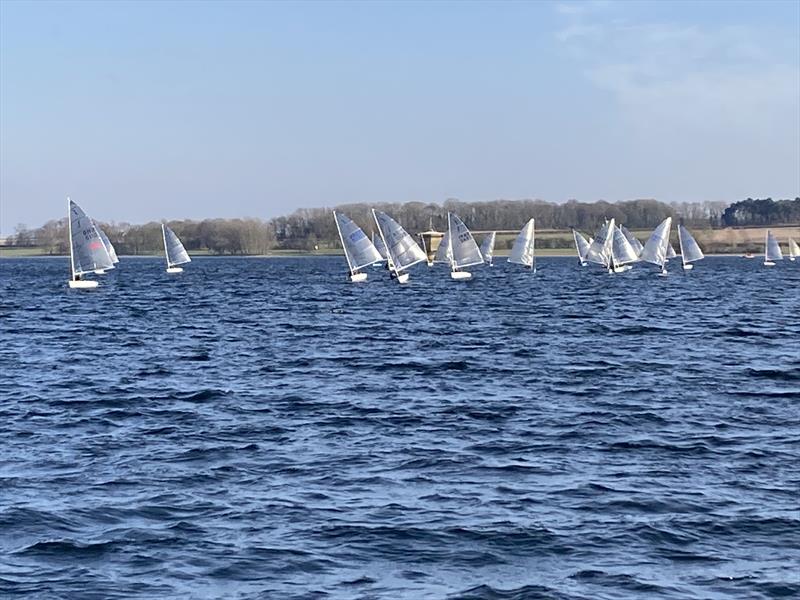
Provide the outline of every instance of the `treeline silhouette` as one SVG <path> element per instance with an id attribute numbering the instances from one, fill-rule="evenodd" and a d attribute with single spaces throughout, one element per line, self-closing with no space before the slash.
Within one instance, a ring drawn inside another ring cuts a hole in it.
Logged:
<path id="1" fill-rule="evenodd" d="M 473 231 L 518 230 L 531 217 L 535 217 L 537 230 L 567 230 L 572 227 L 591 234 L 598 228 L 605 218 L 613 218 L 633 229 L 651 229 L 669 215 L 691 228 L 709 229 L 730 226 L 756 226 L 800 223 L 800 197 L 793 200 L 748 199 L 728 205 L 722 202 L 680 203 L 666 204 L 655 200 L 645 199 L 612 203 L 601 201 L 590 203 L 574 201 L 555 203 L 538 200 L 467 202 L 450 199 L 441 204 L 414 202 L 387 204 L 348 204 L 335 207 L 352 218 L 370 235 L 375 228 L 371 212 L 372 207 L 388 213 L 413 234 L 432 227 L 440 231 L 446 228 L 447 212 L 456 212 Z M 264 254 L 272 250 L 310 250 L 341 247 L 330 208 L 298 209 L 291 214 L 266 221 L 258 219 L 219 219 L 172 221 L 168 222 L 189 251 L 207 251 L 214 254 L 245 255 Z M 120 254 L 148 254 L 163 251 L 160 223 L 151 222 L 140 226 L 123 223 L 100 223 Z M 12 242 L 20 246 L 39 246 L 52 255 L 68 252 L 66 217 L 31 230 L 19 225 Z M 558 243 L 569 244 L 566 238 Z"/>

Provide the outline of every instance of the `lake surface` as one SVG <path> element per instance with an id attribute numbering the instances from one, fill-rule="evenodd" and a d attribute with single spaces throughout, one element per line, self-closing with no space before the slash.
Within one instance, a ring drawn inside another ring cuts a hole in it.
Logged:
<path id="1" fill-rule="evenodd" d="M 0 260 L 0 596 L 35 598 L 457 598 L 472 599 L 783 598 L 800 596 L 800 441 L 800 261 L 765 269 L 759 260 L 708 257 L 690 273 L 657 278 L 655 266 L 612 276 L 565 258 L 542 258 L 536 276 L 505 263 L 476 270 L 473 282 L 452 282 L 444 268 L 414 267 L 409 285 L 399 286 L 380 269 L 369 269 L 370 282 L 356 286 L 345 281 L 343 258 L 312 259 L 195 259 L 180 276 L 167 276 L 159 259 L 126 259 L 93 291 L 67 289 L 67 259 Z"/>

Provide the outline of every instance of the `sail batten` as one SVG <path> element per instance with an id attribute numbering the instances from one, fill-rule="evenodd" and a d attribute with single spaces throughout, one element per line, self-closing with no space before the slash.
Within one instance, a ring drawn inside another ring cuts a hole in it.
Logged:
<path id="1" fill-rule="evenodd" d="M 687 264 L 704 258 L 704 255 L 696 241 L 688 229 L 681 224 L 678 224 L 678 230 L 679 244 L 683 263 Z"/>
<path id="2" fill-rule="evenodd" d="M 350 269 L 353 274 L 359 269 L 382 260 L 381 254 L 359 226 L 347 216 L 337 211 L 333 211 L 335 220 L 340 237 L 347 262 Z"/>
<path id="3" fill-rule="evenodd" d="M 74 201 L 68 200 L 71 253 L 71 265 L 73 276 L 113 268 L 114 264 L 93 221 L 86 214 Z"/>
<path id="4" fill-rule="evenodd" d="M 454 270 L 482 264 L 485 262 L 472 234 L 460 218 L 456 214 L 448 213 L 448 228 L 451 257 L 451 265 Z"/>
<path id="5" fill-rule="evenodd" d="M 407 269 L 412 266 L 427 259 L 425 253 L 403 227 L 387 214 L 373 209 L 373 214 L 380 233 L 384 239 L 392 269 L 397 273 Z"/>
<path id="6" fill-rule="evenodd" d="M 492 263 L 494 250 L 496 239 L 496 232 L 494 231 L 489 234 L 484 239 L 480 247 L 480 252 L 485 262 L 491 265 Z"/>
<path id="7" fill-rule="evenodd" d="M 162 223 L 162 233 L 164 240 L 166 260 L 168 268 L 185 263 L 192 262 L 183 245 L 178 237 L 167 225 Z"/>

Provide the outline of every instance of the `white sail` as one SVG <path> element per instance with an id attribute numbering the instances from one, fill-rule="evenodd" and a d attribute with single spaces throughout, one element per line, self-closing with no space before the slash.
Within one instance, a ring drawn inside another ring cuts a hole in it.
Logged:
<path id="1" fill-rule="evenodd" d="M 104 245 L 111 258 L 113 264 L 120 263 L 116 253 L 113 245 L 110 241 L 108 237 L 105 233 L 97 224 L 93 219 L 92 223 L 93 222 Z"/>
<path id="2" fill-rule="evenodd" d="M 70 247 L 72 275 L 74 280 L 76 275 L 113 268 L 113 262 L 93 222 L 75 202 L 68 199 L 69 213 Z"/>
<path id="3" fill-rule="evenodd" d="M 789 256 L 792 260 L 800 256 L 800 246 L 790 237 L 788 242 L 789 248 Z"/>
<path id="4" fill-rule="evenodd" d="M 583 261 L 590 247 L 590 243 L 584 236 L 574 229 L 572 229 L 576 251 L 580 260 Z"/>
<path id="5" fill-rule="evenodd" d="M 383 260 L 387 260 L 388 256 L 385 245 L 381 237 L 375 235 L 374 230 L 372 233 L 372 242 L 376 249 L 379 253 L 382 259 Z"/>
<path id="6" fill-rule="evenodd" d="M 643 249 L 643 244 L 624 226 L 620 224 L 620 228 L 623 233 L 638 257 Z"/>
<path id="7" fill-rule="evenodd" d="M 671 259 L 677 257 L 677 254 L 674 248 L 671 244 L 672 243 L 668 243 L 667 246 L 667 250 L 666 257 L 667 259 Z"/>
<path id="8" fill-rule="evenodd" d="M 588 262 L 590 262 L 608 267 L 611 261 L 612 248 L 615 225 L 615 221 L 612 217 L 611 221 L 606 221 L 597 233 L 590 245 L 584 258 Z"/>
<path id="9" fill-rule="evenodd" d="M 359 226 L 343 213 L 333 211 L 334 217 L 347 262 L 352 274 L 356 273 L 359 269 L 382 260 L 381 254 Z"/>
<path id="10" fill-rule="evenodd" d="M 452 260 L 451 259 L 452 255 L 450 243 L 450 238 L 449 231 L 446 231 L 441 239 L 433 260 L 434 263 L 444 263 L 451 264 Z"/>
<path id="11" fill-rule="evenodd" d="M 480 251 L 482 256 L 486 263 L 492 265 L 493 255 L 496 239 L 496 232 L 493 231 L 485 237 L 480 247 Z"/>
<path id="12" fill-rule="evenodd" d="M 679 224 L 678 229 L 679 245 L 681 253 L 683 264 L 687 264 L 704 258 L 704 255 L 696 241 L 689 231 L 681 224 Z"/>
<path id="13" fill-rule="evenodd" d="M 630 243 L 620 227 L 616 227 L 613 232 L 612 253 L 614 262 L 618 265 L 620 265 L 638 261 L 638 255 Z"/>
<path id="14" fill-rule="evenodd" d="M 385 243 L 392 269 L 397 273 L 407 269 L 411 266 L 427 259 L 426 255 L 410 235 L 393 219 L 383 212 L 373 210 L 373 214 L 380 233 Z"/>
<path id="15" fill-rule="evenodd" d="M 766 235 L 765 252 L 765 262 L 769 262 L 783 259 L 783 255 L 780 246 L 776 237 L 768 230 Z"/>
<path id="16" fill-rule="evenodd" d="M 484 260 L 479 248 L 472 234 L 460 218 L 456 214 L 448 213 L 448 232 L 450 235 L 450 242 L 452 258 L 452 266 L 454 270 L 465 268 L 471 266 L 483 264 Z"/>
<path id="17" fill-rule="evenodd" d="M 519 233 L 514 243 L 508 259 L 508 262 L 524 265 L 532 268 L 535 258 L 535 222 L 532 217 Z"/>
<path id="18" fill-rule="evenodd" d="M 168 268 L 185 263 L 192 262 L 183 245 L 175 233 L 169 227 L 162 223 L 162 233 L 164 241 L 166 259 Z"/>
<path id="19" fill-rule="evenodd" d="M 659 266 L 663 268 L 667 259 L 669 243 L 669 237 L 672 219 L 671 217 L 667 217 L 651 234 L 642 251 L 640 258 L 645 261 Z"/>

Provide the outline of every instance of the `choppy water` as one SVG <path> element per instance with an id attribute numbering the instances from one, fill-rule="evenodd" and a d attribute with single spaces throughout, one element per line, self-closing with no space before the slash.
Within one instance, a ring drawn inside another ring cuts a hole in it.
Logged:
<path id="1" fill-rule="evenodd" d="M 691 273 L 659 278 L 648 268 L 613 277 L 563 259 L 542 259 L 535 277 L 502 262 L 468 282 L 452 282 L 443 270 L 418 267 L 405 288 L 374 269 L 366 286 L 344 282 L 342 259 L 199 259 L 180 276 L 168 277 L 157 259 L 127 259 L 93 291 L 68 290 L 66 259 L 0 260 L 0 595 L 48 598 L 465 598 L 476 599 L 775 598 L 800 596 L 800 442 L 800 262 L 764 269 L 758 260 L 708 258 Z"/>

